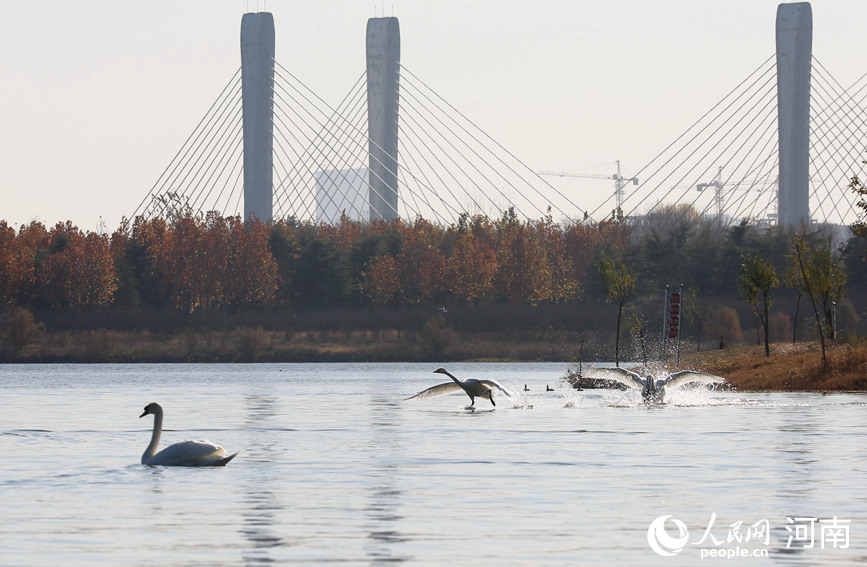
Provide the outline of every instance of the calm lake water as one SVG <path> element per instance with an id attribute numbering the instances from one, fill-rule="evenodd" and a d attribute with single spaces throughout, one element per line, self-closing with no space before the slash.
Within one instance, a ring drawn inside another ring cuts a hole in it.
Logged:
<path id="1" fill-rule="evenodd" d="M 576 563 L 619 565 L 854 565 L 867 559 L 867 396 L 852 394 L 763 394 L 699 391 L 678 393 L 664 407 L 644 407 L 637 394 L 606 390 L 574 391 L 560 382 L 567 364 L 479 364 L 446 365 L 458 377 L 495 378 L 516 391 L 529 387 L 514 404 L 502 397 L 494 411 L 486 400 L 477 400 L 477 411 L 466 410 L 469 400 L 463 393 L 410 402 L 403 399 L 443 379 L 431 364 L 101 365 L 44 365 L 0 366 L 0 564 L 7 566 L 54 565 L 255 565 L 259 564 L 564 565 Z M 139 459 L 149 440 L 153 417 L 137 417 L 151 400 L 163 403 L 166 415 L 162 445 L 185 439 L 207 438 L 241 454 L 226 467 L 198 469 L 142 466 Z"/>

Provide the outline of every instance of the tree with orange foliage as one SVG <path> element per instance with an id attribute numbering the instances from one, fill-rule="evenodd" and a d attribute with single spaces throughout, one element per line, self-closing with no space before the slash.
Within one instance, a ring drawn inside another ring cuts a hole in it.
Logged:
<path id="1" fill-rule="evenodd" d="M 108 238 L 103 235 L 92 233 L 84 234 L 68 220 L 66 223 L 59 223 L 49 232 L 50 253 L 41 264 L 37 272 L 43 301 L 49 305 L 56 307 L 91 307 L 109 305 L 113 299 L 117 286 L 117 276 Z"/>
<path id="2" fill-rule="evenodd" d="M 336 225 L 331 225 L 324 222 L 319 224 L 318 229 L 319 236 L 328 239 L 340 250 L 347 252 L 358 242 L 361 237 L 362 231 L 362 226 L 360 222 L 352 221 L 344 211 L 341 215 L 340 222 Z"/>
<path id="3" fill-rule="evenodd" d="M 397 263 L 392 255 L 385 254 L 376 257 L 370 262 L 369 267 L 363 274 L 362 289 L 365 297 L 377 305 L 385 305 L 397 302 L 400 296 L 401 284 Z"/>
<path id="4" fill-rule="evenodd" d="M 17 239 L 15 230 L 4 221 L 0 221 L 0 308 L 15 305 L 18 299 L 19 294 L 32 269 L 32 264 L 22 250 L 20 246 L 21 242 Z"/>
<path id="5" fill-rule="evenodd" d="M 549 301 L 562 302 L 571 300 L 577 295 L 580 289 L 580 284 L 575 277 L 573 262 L 567 248 L 565 234 L 559 225 L 553 223 L 550 215 L 536 225 L 541 247 L 547 256 L 547 261 L 551 271 L 551 285 Z"/>
<path id="6" fill-rule="evenodd" d="M 175 307 L 189 312 L 216 307 L 224 303 L 223 275 L 227 272 L 229 253 L 229 238 L 227 225 L 224 219 L 214 212 L 210 212 L 203 218 L 188 213 L 178 218 L 171 227 L 168 233 L 165 247 L 159 250 L 162 256 L 158 263 L 164 278 L 163 286 L 168 290 L 171 301 Z"/>
<path id="7" fill-rule="evenodd" d="M 231 306 L 271 304 L 275 300 L 278 284 L 278 267 L 268 244 L 268 227 L 261 221 L 257 220 L 244 223 L 239 216 L 228 218 L 228 262 L 223 284 L 226 303 Z"/>
<path id="8" fill-rule="evenodd" d="M 117 276 L 109 239 L 103 234 L 88 232 L 84 237 L 81 246 L 70 250 L 72 258 L 72 265 L 76 267 L 78 274 L 73 283 L 72 303 L 76 305 L 89 307 L 109 305 L 113 301 L 117 286 Z"/>
<path id="9" fill-rule="evenodd" d="M 188 312 L 192 312 L 202 307 L 202 293 L 205 283 L 203 275 L 199 273 L 197 268 L 203 263 L 199 255 L 199 245 L 201 238 L 200 222 L 189 213 L 175 220 L 161 245 L 153 249 L 157 256 L 156 263 L 162 275 L 161 286 L 175 307 Z"/>
<path id="10" fill-rule="evenodd" d="M 22 305 L 39 303 L 40 285 L 37 279 L 37 270 L 49 254 L 50 239 L 48 231 L 42 223 L 34 221 L 21 227 L 9 251 L 14 259 L 11 264 L 16 271 L 9 274 L 10 292 L 15 295 L 9 298 L 12 302 Z"/>
<path id="11" fill-rule="evenodd" d="M 442 238 L 442 229 L 419 217 L 412 226 L 402 226 L 401 230 L 403 237 L 400 251 L 395 259 L 399 273 L 403 301 L 411 305 L 432 303 L 445 289 L 442 275 L 445 270 L 446 260 L 438 248 Z"/>
<path id="12" fill-rule="evenodd" d="M 459 227 L 452 254 L 447 260 L 447 271 L 450 291 L 457 299 L 475 304 L 493 300 L 495 292 L 495 280 L 498 269 L 497 255 L 493 244 L 494 238 L 492 225 L 484 216 L 475 216 L 469 227 Z"/>
<path id="13" fill-rule="evenodd" d="M 551 300 L 553 295 L 553 271 L 548 258 L 543 235 L 545 228 L 544 220 L 540 223 L 520 223 L 511 208 L 496 224 L 499 236 L 497 289 L 504 299 L 513 302 L 528 303 L 532 305 Z"/>
<path id="14" fill-rule="evenodd" d="M 523 255 L 525 251 L 523 245 L 526 237 L 523 226 L 514 214 L 514 210 L 510 209 L 511 215 L 507 214 L 501 219 L 495 223 L 497 231 L 497 262 L 496 287 L 498 295 L 503 299 L 514 302 L 520 302 L 524 295 L 524 280 L 522 272 Z"/>

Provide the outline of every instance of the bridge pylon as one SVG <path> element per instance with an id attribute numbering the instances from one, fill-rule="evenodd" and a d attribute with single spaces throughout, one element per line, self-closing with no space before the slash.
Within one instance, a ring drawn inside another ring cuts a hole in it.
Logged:
<path id="1" fill-rule="evenodd" d="M 790 230 L 798 230 L 810 226 L 809 185 L 810 138 L 809 134 L 811 69 L 812 61 L 812 11 L 809 2 L 778 5 L 776 20 L 776 42 L 779 161 L 778 202 L 778 225 Z"/>
<path id="2" fill-rule="evenodd" d="M 241 31 L 243 141 L 244 199 L 244 218 L 254 217 L 265 222 L 271 222 L 273 213 L 273 107 L 275 36 L 273 14 L 263 13 L 247 13 L 242 16 Z"/>
<path id="3" fill-rule="evenodd" d="M 398 216 L 398 121 L 399 87 L 400 35 L 398 19 L 394 17 L 368 19 L 366 45 L 369 165 L 369 200 L 370 220 L 392 220 Z"/>

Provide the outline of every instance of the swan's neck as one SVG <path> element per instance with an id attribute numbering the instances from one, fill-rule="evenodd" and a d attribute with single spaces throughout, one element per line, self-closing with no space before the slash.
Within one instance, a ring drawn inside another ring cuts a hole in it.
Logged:
<path id="1" fill-rule="evenodd" d="M 460 385 L 463 382 L 451 374 L 447 371 L 443 370 L 443 373 L 450 377 L 454 382 Z"/>
<path id="2" fill-rule="evenodd" d="M 160 441 L 163 419 L 163 413 L 161 407 L 154 412 L 154 424 L 151 441 L 142 456 L 142 462 L 143 464 L 156 453 Z"/>

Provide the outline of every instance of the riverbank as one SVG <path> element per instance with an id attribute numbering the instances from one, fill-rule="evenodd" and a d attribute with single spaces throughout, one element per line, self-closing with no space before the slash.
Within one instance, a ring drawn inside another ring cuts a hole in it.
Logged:
<path id="1" fill-rule="evenodd" d="M 539 329 L 534 331 L 462 332 L 437 324 L 427 324 L 419 331 L 389 329 L 380 331 L 366 330 L 274 331 L 257 327 L 228 330 L 123 331 L 113 330 L 38 332 L 21 348 L 13 351 L 7 347 L 0 355 L 0 361 L 8 363 L 166 363 L 198 362 L 211 363 L 240 362 L 398 362 L 509 361 L 564 362 L 564 374 L 570 361 L 579 357 L 580 336 L 561 329 Z M 723 376 L 732 387 L 744 391 L 867 391 L 867 340 L 851 340 L 830 344 L 827 349 L 827 365 L 822 363 L 820 346 L 817 341 L 772 344 L 770 357 L 765 357 L 763 347 L 751 346 L 684 354 L 679 368 L 693 368 Z M 584 348 L 586 357 L 592 356 L 593 347 Z"/>
<path id="2" fill-rule="evenodd" d="M 851 340 L 827 345 L 826 351 L 827 361 L 823 366 L 819 341 L 771 344 L 771 357 L 765 357 L 763 346 L 754 346 L 687 354 L 682 357 L 682 367 L 698 369 L 724 377 L 733 388 L 745 391 L 867 391 L 867 342 L 860 340 Z"/>
<path id="3" fill-rule="evenodd" d="M 375 330 L 339 330 L 272 331 L 258 327 L 229 330 L 128 331 L 108 330 L 41 332 L 19 350 L 5 349 L 0 360 L 9 363 L 167 363 L 193 362 L 217 363 L 234 362 L 403 362 L 496 360 L 501 361 L 565 361 L 576 357 L 579 340 L 570 332 L 553 329 L 517 332 L 511 329 L 494 332 L 461 332 L 436 324 L 429 324 L 419 331 L 393 329 Z"/>

